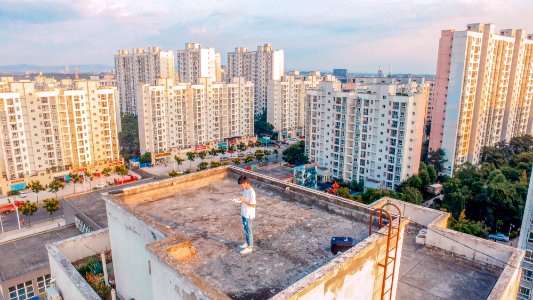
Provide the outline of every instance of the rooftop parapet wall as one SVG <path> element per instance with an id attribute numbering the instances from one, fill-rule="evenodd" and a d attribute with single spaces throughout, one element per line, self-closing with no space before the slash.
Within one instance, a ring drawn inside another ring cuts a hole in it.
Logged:
<path id="1" fill-rule="evenodd" d="M 87 234 L 78 236 L 46 246 L 47 248 L 51 272 L 52 277 L 56 279 L 56 286 L 64 299 L 76 299 L 99 300 L 101 299 L 91 286 L 81 275 L 73 265 L 72 262 L 91 256 L 98 254 L 102 251 L 110 250 L 109 239 L 109 232 L 107 228 Z"/>
<path id="2" fill-rule="evenodd" d="M 427 232 L 425 241 L 425 245 L 441 251 L 450 256 L 457 256 L 470 262 L 492 269 L 497 268 L 502 270 L 497 282 L 489 296 L 489 299 L 510 299 L 515 298 L 518 290 L 518 286 L 520 279 L 520 263 L 524 255 L 524 251 L 505 245 L 456 231 L 447 228 L 447 224 L 450 217 L 449 213 L 435 210 L 395 199 L 385 197 L 371 204 L 372 207 L 381 207 L 386 203 L 393 203 L 400 207 L 403 211 L 405 217 L 415 223 L 427 227 Z"/>
<path id="3" fill-rule="evenodd" d="M 366 299 L 377 299 L 381 292 L 383 271 L 377 265 L 385 256 L 387 227 L 381 229 L 380 234 L 368 235 L 368 222 L 373 209 L 365 205 L 277 180 L 273 178 L 234 167 L 223 167 L 125 189 L 119 193 L 106 196 L 108 211 L 111 216 L 110 228 L 112 236 L 122 233 L 112 231 L 127 228 L 134 219 L 160 231 L 165 237 L 143 244 L 148 251 L 147 259 L 151 261 L 152 281 L 150 285 L 154 295 L 172 297 L 194 294 L 197 299 L 222 299 L 234 296 L 231 282 L 243 280 L 237 272 L 246 272 L 244 262 L 251 257 L 255 258 L 246 269 L 264 268 L 271 273 L 264 271 L 258 286 L 253 287 L 254 299 L 260 293 L 274 294 L 270 291 L 274 286 L 277 299 L 295 298 L 353 299 L 362 294 L 353 291 L 364 291 Z M 247 175 L 266 208 L 258 208 L 259 217 L 256 222 L 258 237 L 258 250 L 250 257 L 242 257 L 233 250 L 235 225 L 232 210 L 224 199 L 241 191 L 235 181 L 242 174 Z M 334 256 L 329 252 L 329 239 L 346 226 L 348 236 L 356 235 L 357 245 L 340 255 Z M 288 241 L 303 248 L 298 253 L 285 252 L 287 247 L 279 243 L 285 243 L 290 232 L 289 227 L 295 226 L 292 233 L 299 236 Z M 179 246 L 186 245 L 194 247 L 196 255 L 179 252 Z M 400 227 L 400 244 L 397 257 L 399 261 L 404 230 L 408 221 L 403 221 Z M 166 273 L 167 281 L 156 282 L 156 269 Z M 250 283 L 257 284 L 252 273 L 240 286 L 250 288 Z M 198 203 L 216 208 L 210 210 L 197 208 Z M 227 268 L 222 276 L 230 279 L 220 278 L 219 269 Z M 139 256 L 139 262 L 144 268 L 146 264 Z M 325 228 L 328 221 L 333 224 L 330 229 Z M 299 254 L 310 252 L 311 256 L 305 257 Z M 118 285 L 120 273 L 115 272 Z M 309 268 L 307 261 L 316 262 Z M 132 241 L 127 247 L 136 247 Z M 111 226 L 115 219 L 119 223 Z M 272 225 L 260 224 L 267 221 Z"/>

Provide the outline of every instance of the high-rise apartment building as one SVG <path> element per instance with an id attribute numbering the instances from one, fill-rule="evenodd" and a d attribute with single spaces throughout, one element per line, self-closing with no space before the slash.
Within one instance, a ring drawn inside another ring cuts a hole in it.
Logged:
<path id="1" fill-rule="evenodd" d="M 508 140 L 515 136 L 531 133 L 532 110 L 530 109 L 533 96 L 533 35 L 526 35 L 526 31 L 511 29 L 496 33 L 494 24 L 468 24 L 466 31 L 446 30 L 442 31 L 440 41 L 436 75 L 434 101 L 432 105 L 432 123 L 429 148 L 434 150 L 438 148 L 444 148 L 448 160 L 445 166 L 445 173 L 453 174 L 454 166 L 468 161 L 474 163 L 479 161 L 483 147 L 493 145 L 499 141 Z"/>
<path id="2" fill-rule="evenodd" d="M 165 78 L 174 79 L 175 75 L 174 68 L 174 56 L 173 51 L 164 51 L 157 47 L 151 47 L 146 51 L 140 47 L 131 51 L 125 50 L 119 50 L 117 55 L 115 55 L 115 63 L 116 83 L 119 92 L 120 112 L 123 113 L 135 114 L 137 110 L 137 104 L 138 100 L 136 91 L 139 85 L 144 84 L 155 84 L 156 80 L 160 78 Z"/>
<path id="3" fill-rule="evenodd" d="M 409 176 L 418 172 L 421 150 L 427 95 L 421 86 L 413 92 L 406 84 L 392 83 L 377 83 L 361 84 L 353 91 L 343 91 L 341 83 L 333 78 L 329 78 L 319 84 L 318 88 L 307 91 L 305 122 L 305 133 L 306 153 L 311 161 L 318 163 L 321 179 L 339 178 L 345 181 L 364 180 L 365 187 L 393 189 Z"/>
<path id="4" fill-rule="evenodd" d="M 293 136 L 299 136 L 303 135 L 304 124 L 305 120 L 305 106 L 306 90 L 318 86 L 318 77 L 313 75 L 305 76 L 290 75 L 284 76 L 279 80 L 269 80 L 267 99 L 267 121 L 274 126 L 274 130 L 282 137 Z"/>
<path id="5" fill-rule="evenodd" d="M 4 193 L 9 190 L 11 184 L 23 182 L 39 177 L 46 184 L 56 172 L 100 165 L 119 160 L 117 132 L 117 110 L 116 106 L 117 91 L 116 87 L 101 87 L 98 80 L 64 80 L 60 83 L 48 84 L 46 88 L 38 87 L 35 81 L 15 81 L 11 78 L 2 78 L 0 85 L 0 140 L 2 144 L 0 155 L 1 186 Z"/>
<path id="6" fill-rule="evenodd" d="M 173 151 L 178 153 L 196 146 L 213 146 L 230 138 L 253 136 L 253 126 L 254 122 L 253 105 L 254 86 L 252 82 L 246 81 L 242 78 L 234 78 L 228 83 L 213 83 L 207 78 L 203 78 L 198 84 L 184 83 L 174 84 L 172 80 L 162 80 L 156 85 L 144 85 L 139 90 L 141 102 L 138 113 L 139 131 L 141 152 L 161 153 Z"/>
<path id="7" fill-rule="evenodd" d="M 248 51 L 248 49 L 243 47 L 236 48 L 234 52 L 228 53 L 227 78 L 239 77 L 243 77 L 247 80 L 254 82 L 255 88 L 255 114 L 263 113 L 267 108 L 268 84 L 270 80 L 280 80 L 284 73 L 284 54 L 283 50 L 273 50 L 272 45 L 266 44 L 258 47 L 256 51 Z"/>
<path id="8" fill-rule="evenodd" d="M 208 78 L 213 82 L 221 82 L 222 80 L 221 60 L 220 53 L 217 53 L 214 48 L 206 48 L 201 46 L 203 45 L 196 43 L 185 43 L 185 49 L 181 50 L 177 50 L 177 65 L 179 82 L 196 84 L 200 82 L 202 78 Z"/>

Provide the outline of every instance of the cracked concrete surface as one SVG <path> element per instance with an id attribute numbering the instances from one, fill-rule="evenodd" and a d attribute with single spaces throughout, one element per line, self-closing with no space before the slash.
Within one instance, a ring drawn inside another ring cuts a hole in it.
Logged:
<path id="1" fill-rule="evenodd" d="M 253 225 L 255 246 L 252 254 L 244 256 L 239 253 L 238 245 L 245 240 L 240 217 L 240 204 L 233 203 L 231 199 L 241 194 L 242 190 L 233 177 L 226 177 L 205 187 L 181 191 L 172 196 L 155 201 L 134 205 L 135 211 L 141 211 L 152 222 L 158 223 L 191 240 L 196 252 L 195 259 L 177 264 L 176 268 L 185 271 L 194 272 L 212 284 L 219 290 L 234 299 L 259 299 L 269 298 L 328 262 L 334 257 L 330 251 L 330 239 L 334 236 L 350 236 L 359 241 L 368 236 L 368 225 L 321 209 L 296 202 L 282 200 L 280 194 L 265 190 L 255 184 L 258 205 Z"/>

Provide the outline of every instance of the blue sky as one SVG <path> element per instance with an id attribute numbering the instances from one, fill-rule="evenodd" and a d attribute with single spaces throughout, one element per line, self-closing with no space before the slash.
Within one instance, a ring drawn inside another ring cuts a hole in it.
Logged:
<path id="1" fill-rule="evenodd" d="M 221 53 L 224 61 L 227 52 L 239 46 L 255 49 L 259 44 L 270 43 L 276 48 L 285 50 L 285 70 L 327 70 L 343 67 L 355 72 L 375 71 L 381 65 L 386 71 L 390 65 L 393 72 L 418 73 L 434 73 L 440 30 L 452 28 L 464 29 L 467 23 L 495 23 L 497 29 L 520 28 L 533 32 L 533 0 L 417 0 L 413 1 L 379 0 L 326 1 L 320 0 L 286 1 L 232 1 L 218 0 L 206 1 L 156 0 L 146 1 L 124 0 L 52 0 L 0 0 L 0 65 L 23 64 L 51 65 L 82 64 L 113 64 L 113 57 L 118 49 L 145 48 L 151 45 L 173 50 L 182 49 L 185 42 L 197 42 L 214 47 Z"/>

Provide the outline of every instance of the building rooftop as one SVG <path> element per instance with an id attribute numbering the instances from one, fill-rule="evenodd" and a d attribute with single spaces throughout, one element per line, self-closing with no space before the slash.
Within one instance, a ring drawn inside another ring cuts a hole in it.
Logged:
<path id="1" fill-rule="evenodd" d="M 256 172 L 262 174 L 278 179 L 284 181 L 292 182 L 293 176 L 294 178 L 294 173 L 293 168 L 286 166 L 279 165 L 275 164 L 269 164 L 265 166 L 257 169 Z"/>
<path id="2" fill-rule="evenodd" d="M 343 203 L 331 201 L 319 201 L 335 197 L 308 190 L 309 195 L 295 193 L 299 188 L 293 185 L 275 185 L 264 178 L 258 181 L 251 172 L 249 177 L 257 195 L 258 205 L 254 222 L 254 255 L 242 256 L 238 251 L 238 245 L 243 242 L 244 236 L 240 216 L 240 205 L 233 202 L 233 198 L 241 195 L 242 191 L 236 180 L 241 173 L 238 168 L 230 167 L 229 169 L 211 170 L 209 176 L 199 173 L 195 176 L 206 176 L 199 181 L 172 179 L 168 181 L 166 191 L 159 182 L 125 190 L 123 194 L 106 196 L 109 202 L 124 208 L 167 235 L 167 239 L 151 243 L 146 246 L 179 273 L 187 277 L 205 281 L 219 292 L 233 299 L 263 299 L 272 297 L 329 262 L 336 257 L 330 252 L 330 238 L 336 236 L 351 236 L 358 243 L 368 237 L 368 215 L 371 210 L 352 202 Z M 189 240 L 195 251 L 194 259 L 179 261 L 168 256 L 169 247 Z"/>
<path id="3" fill-rule="evenodd" d="M 1 255 L 0 264 L 0 282 L 2 282 L 48 267 L 49 263 L 48 258 L 47 251 L 45 247 L 48 244 L 63 240 L 75 236 L 80 235 L 80 231 L 75 226 L 65 226 L 58 229 L 42 233 L 32 236 L 0 244 L 0 251 Z"/>
<path id="4" fill-rule="evenodd" d="M 63 205 L 65 220 L 67 224 L 74 223 L 74 216 L 76 216 L 85 222 L 94 230 L 105 228 L 107 227 L 107 217 L 105 203 L 101 193 L 96 191 L 70 196 L 64 198 Z"/>
<path id="5" fill-rule="evenodd" d="M 460 258 L 433 250 L 431 250 L 423 245 L 416 244 L 415 240 L 416 234 L 412 232 L 405 232 L 400 268 L 400 275 L 398 285 L 397 300 L 410 300 L 453 299 L 487 299 L 498 279 L 501 273 L 502 269 L 488 269 L 479 264 L 475 264 Z"/>

